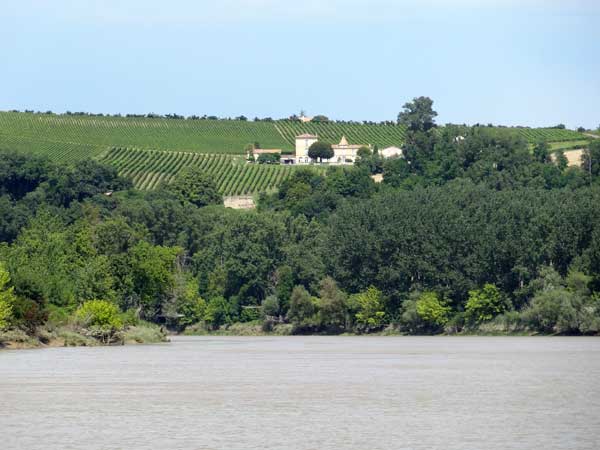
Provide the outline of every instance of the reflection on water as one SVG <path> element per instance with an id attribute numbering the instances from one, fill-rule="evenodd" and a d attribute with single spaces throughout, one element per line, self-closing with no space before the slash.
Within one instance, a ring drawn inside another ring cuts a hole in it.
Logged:
<path id="1" fill-rule="evenodd" d="M 0 352 L 0 449 L 14 449 L 319 449 L 397 449 L 600 449 L 600 338 L 436 337 L 176 337 L 170 344 L 103 348 L 66 348 Z"/>

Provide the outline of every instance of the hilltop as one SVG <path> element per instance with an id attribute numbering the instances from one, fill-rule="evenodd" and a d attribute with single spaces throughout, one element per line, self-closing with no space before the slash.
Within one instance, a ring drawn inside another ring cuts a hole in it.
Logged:
<path id="1" fill-rule="evenodd" d="M 402 146 L 407 128 L 392 121 L 383 123 L 334 121 L 306 122 L 294 119 L 277 120 L 267 119 L 250 121 L 243 117 L 235 119 L 218 119 L 214 117 L 148 116 L 109 116 L 85 114 L 63 114 L 20 112 L 0 112 L 0 149 L 14 150 L 45 155 L 56 161 L 66 163 L 89 158 L 101 160 L 118 168 L 121 174 L 132 178 L 137 188 L 152 189 L 162 182 L 172 180 L 182 168 L 194 164 L 203 166 L 214 176 L 222 193 L 228 195 L 248 194 L 274 189 L 293 172 L 294 167 L 245 165 L 244 160 L 247 145 L 257 143 L 263 148 L 277 148 L 286 153 L 293 153 L 295 136 L 305 133 L 315 134 L 325 141 L 337 142 L 345 135 L 351 144 L 368 144 L 382 148 L 388 146 Z M 553 150 L 583 147 L 591 137 L 575 131 L 557 128 L 487 127 L 500 134 L 515 133 L 532 144 L 541 141 L 548 142 Z"/>

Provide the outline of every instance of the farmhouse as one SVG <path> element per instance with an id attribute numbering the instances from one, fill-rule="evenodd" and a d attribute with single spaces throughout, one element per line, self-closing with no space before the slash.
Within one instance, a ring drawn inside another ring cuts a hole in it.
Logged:
<path id="1" fill-rule="evenodd" d="M 281 155 L 282 151 L 281 149 L 253 149 L 252 151 L 252 155 L 255 161 L 257 160 L 260 155 L 264 154 L 268 154 Z"/>
<path id="2" fill-rule="evenodd" d="M 339 143 L 331 146 L 334 152 L 334 156 L 327 160 L 323 160 L 322 163 L 337 164 L 353 164 L 357 157 L 358 148 L 370 146 L 366 145 L 349 144 L 345 136 L 342 137 Z M 295 141 L 296 143 L 296 164 L 306 164 L 311 162 L 308 152 L 311 145 L 318 141 L 318 136 L 310 134 L 303 134 L 296 137 Z"/>

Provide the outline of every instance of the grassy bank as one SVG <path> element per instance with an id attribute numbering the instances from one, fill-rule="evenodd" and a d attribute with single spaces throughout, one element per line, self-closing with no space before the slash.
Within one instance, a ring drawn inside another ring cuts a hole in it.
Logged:
<path id="1" fill-rule="evenodd" d="M 128 327 L 116 333 L 108 340 L 100 339 L 89 331 L 68 326 L 53 328 L 55 329 L 40 328 L 31 334 L 19 329 L 10 329 L 0 333 L 0 349 L 25 349 L 51 347 L 65 347 L 117 345 L 146 344 L 168 342 L 167 334 L 160 326 L 145 323 Z"/>

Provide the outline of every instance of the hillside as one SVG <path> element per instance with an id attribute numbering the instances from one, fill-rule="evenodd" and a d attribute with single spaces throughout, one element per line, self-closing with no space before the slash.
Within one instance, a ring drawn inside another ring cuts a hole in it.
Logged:
<path id="1" fill-rule="evenodd" d="M 124 175 L 132 178 L 136 187 L 142 189 L 152 189 L 162 181 L 169 182 L 184 166 L 196 164 L 203 166 L 215 177 L 222 193 L 229 195 L 247 194 L 275 189 L 294 169 L 289 167 L 259 166 L 245 166 L 243 159 L 247 144 L 258 142 L 262 148 L 279 148 L 287 152 L 293 152 L 295 136 L 305 133 L 317 134 L 324 140 L 337 143 L 344 134 L 350 143 L 375 145 L 382 147 L 403 145 L 406 128 L 392 123 L 364 124 L 353 122 L 305 123 L 287 120 L 265 121 L 186 119 L 69 115 L 0 112 L 0 150 L 7 149 L 46 155 L 57 162 L 70 162 L 88 158 L 95 158 L 113 165 Z M 543 140 L 550 143 L 553 149 L 581 148 L 591 137 L 571 130 L 548 128 L 517 128 L 491 127 L 498 134 L 515 133 L 532 144 Z"/>
<path id="2" fill-rule="evenodd" d="M 229 155 L 219 154 L 202 154 L 190 152 L 162 151 L 157 151 L 128 148 L 114 148 L 101 156 L 100 160 L 116 167 L 121 175 L 131 178 L 136 188 L 144 190 L 153 190 L 161 183 L 168 183 L 185 167 L 198 166 L 213 176 L 219 190 L 224 195 L 239 195 L 270 191 L 275 189 L 286 179 L 290 176 L 295 167 L 279 165 L 268 165 L 248 164 L 241 158 Z"/>

